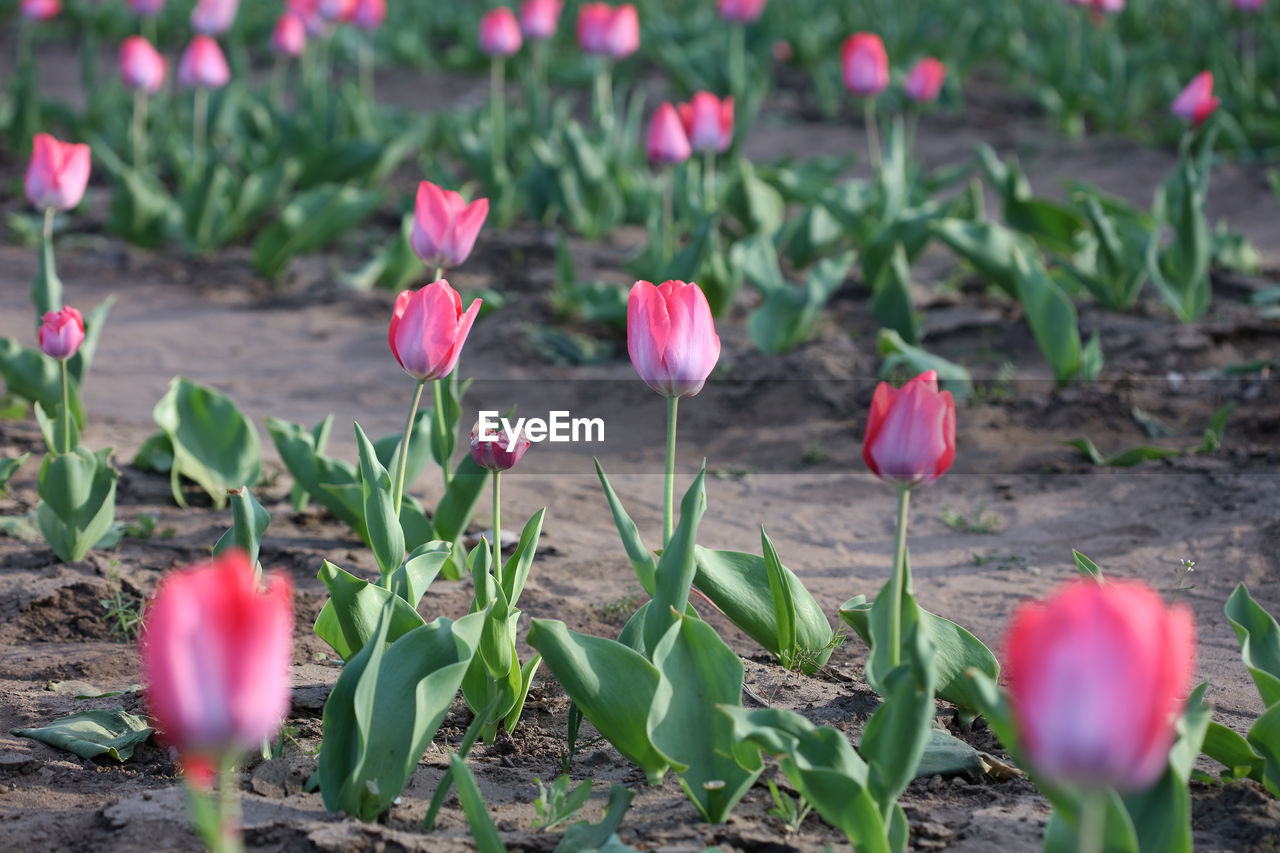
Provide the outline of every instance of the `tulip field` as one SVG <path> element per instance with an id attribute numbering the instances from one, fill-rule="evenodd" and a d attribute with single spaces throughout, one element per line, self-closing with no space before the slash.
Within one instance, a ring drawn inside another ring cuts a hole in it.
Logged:
<path id="1" fill-rule="evenodd" d="M 1275 850 L 1280 844 L 1280 104 L 1278 0 L 865 0 L 469 0 L 0 0 L 0 843 L 19 851 L 758 851 L 1154 853 Z"/>

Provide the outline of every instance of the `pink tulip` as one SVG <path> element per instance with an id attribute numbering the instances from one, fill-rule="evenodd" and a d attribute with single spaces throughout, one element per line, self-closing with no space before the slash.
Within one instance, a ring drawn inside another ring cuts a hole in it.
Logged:
<path id="1" fill-rule="evenodd" d="M 697 284 L 669 280 L 658 287 L 647 281 L 637 281 L 629 293 L 627 326 L 628 350 L 633 366 L 646 384 L 658 393 L 671 397 L 686 397 L 698 394 L 719 359 L 721 347 L 707 299 Z"/>
<path id="2" fill-rule="evenodd" d="M 556 32 L 563 5 L 563 0 L 526 0 L 520 6 L 520 24 L 523 35 L 530 40 L 546 40 L 552 38 Z"/>
<path id="3" fill-rule="evenodd" d="M 490 56 L 507 57 L 516 54 L 522 45 L 522 38 L 519 24 L 512 10 L 506 7 L 499 7 L 483 14 L 479 26 L 479 44 L 482 52 Z"/>
<path id="4" fill-rule="evenodd" d="M 849 91 L 857 96 L 876 96 L 887 87 L 889 78 L 888 58 L 881 38 L 875 34 L 860 32 L 849 37 L 844 43 L 841 56 L 844 82 Z"/>
<path id="5" fill-rule="evenodd" d="M 514 442 L 510 441 L 504 430 L 491 428 L 482 433 L 481 424 L 477 423 L 473 427 L 470 440 L 470 453 L 477 465 L 491 471 L 505 471 L 511 469 L 520 461 L 531 445 L 530 440 L 518 431 Z"/>
<path id="6" fill-rule="evenodd" d="M 1213 77 L 1211 72 L 1206 70 L 1197 75 L 1182 91 L 1175 99 L 1172 105 L 1172 112 L 1190 123 L 1192 127 L 1198 127 L 1215 111 L 1221 101 L 1213 95 Z"/>
<path id="7" fill-rule="evenodd" d="M 91 169 L 91 153 L 88 144 L 64 143 L 46 133 L 37 133 L 33 140 L 33 149 L 25 180 L 25 189 L 28 198 L 35 207 L 42 209 L 71 210 L 80 204 L 86 189 Z"/>
<path id="8" fill-rule="evenodd" d="M 351 21 L 354 26 L 365 31 L 372 31 L 381 27 L 387 15 L 386 0 L 358 0 L 352 15 Z"/>
<path id="9" fill-rule="evenodd" d="M 398 295 L 389 328 L 388 341 L 394 356 L 406 373 L 422 381 L 446 378 L 454 369 L 466 339 L 480 309 L 481 299 L 475 299 L 467 310 L 463 312 L 461 296 L 443 279 L 416 291 L 407 290 Z"/>
<path id="10" fill-rule="evenodd" d="M 946 66 L 940 61 L 932 57 L 927 57 L 918 61 L 909 72 L 904 83 L 904 90 L 908 97 L 917 102 L 931 102 L 937 99 L 946 77 L 947 71 Z"/>
<path id="11" fill-rule="evenodd" d="M 140 643 L 141 666 L 147 704 L 161 740 L 178 750 L 185 762 L 204 763 L 210 758 L 234 755 L 258 747 L 278 729 L 289 708 L 293 628 L 292 583 L 286 574 L 274 574 L 266 579 L 266 589 L 262 589 L 246 553 L 236 550 L 215 558 L 212 562 L 169 574 L 161 582 L 146 611 Z"/>
<path id="12" fill-rule="evenodd" d="M 36 21 L 46 21 L 58 15 L 62 8 L 61 0 L 21 0 L 20 13 L 24 19 Z"/>
<path id="13" fill-rule="evenodd" d="M 726 151 L 732 143 L 734 128 L 734 100 L 730 95 L 722 100 L 707 92 L 696 92 L 689 103 L 678 104 L 679 115 L 693 150 L 701 152 L 710 151 L 720 153 Z"/>
<path id="14" fill-rule="evenodd" d="M 1145 583 L 1129 581 L 1102 584 L 1091 580 L 1077 580 L 1060 588 L 1042 602 L 1022 604 L 1015 613 L 1005 639 L 1005 672 L 1021 743 L 1034 769 L 1055 783 L 1133 792 L 1150 787 L 1164 771 L 1175 735 L 1175 721 L 1184 704 L 1194 667 L 1196 634 L 1192 612 L 1184 605 L 1169 608 Z"/>
<path id="15" fill-rule="evenodd" d="M 717 10 L 721 17 L 727 20 L 739 23 L 752 23 L 760 17 L 766 4 L 766 0 L 717 0 Z"/>
<path id="16" fill-rule="evenodd" d="M 1235 8 L 1240 12 L 1251 13 L 1260 11 L 1264 3 L 1264 0 L 1233 0 Z"/>
<path id="17" fill-rule="evenodd" d="M 208 35 L 218 35 L 226 32 L 232 27 L 238 11 L 239 0 L 199 0 L 191 13 L 191 26 L 195 32 Z"/>
<path id="18" fill-rule="evenodd" d="M 334 24 L 350 22 L 354 15 L 357 0 L 318 0 L 317 9 L 319 15 L 323 20 Z"/>
<path id="19" fill-rule="evenodd" d="M 875 390 L 864 438 L 863 459 L 871 471 L 883 480 L 907 487 L 932 484 L 950 468 L 954 460 L 956 427 L 955 404 L 950 392 L 938 392 L 936 373 L 930 369 L 895 390 L 887 383 L 880 383 Z"/>
<path id="20" fill-rule="evenodd" d="M 629 3 L 614 7 L 602 2 L 584 3 L 579 9 L 577 21 L 577 36 L 580 46 L 586 53 L 620 59 L 628 57 L 638 49 L 640 39 L 638 14 L 635 6 Z"/>
<path id="21" fill-rule="evenodd" d="M 56 312 L 51 311 L 44 314 L 41 325 L 38 330 L 38 340 L 41 351 L 51 358 L 61 361 L 69 359 L 77 353 L 85 337 L 85 331 L 82 314 L 76 309 L 66 306 Z"/>
<path id="22" fill-rule="evenodd" d="M 230 80 L 230 70 L 225 57 L 217 42 L 208 35 L 198 34 L 191 41 L 180 57 L 177 73 L 177 80 L 183 87 L 218 88 L 226 85 Z"/>
<path id="23" fill-rule="evenodd" d="M 162 12 L 164 6 L 165 0 L 128 0 L 128 5 L 131 11 L 135 14 L 144 17 L 154 17 L 158 15 Z"/>
<path id="24" fill-rule="evenodd" d="M 328 24 L 320 13 L 319 0 L 286 0 L 286 11 L 296 16 L 304 22 L 308 36 L 322 36 L 328 31 Z"/>
<path id="25" fill-rule="evenodd" d="M 154 94 L 163 88 L 168 71 L 168 62 L 144 37 L 134 35 L 125 39 L 121 46 L 119 63 L 122 82 L 129 89 L 141 91 L 148 94 Z"/>
<path id="26" fill-rule="evenodd" d="M 648 157 L 651 163 L 662 165 L 676 164 L 688 160 L 692 152 L 690 142 L 675 106 L 670 103 L 663 103 L 656 111 L 651 121 L 647 144 Z"/>
<path id="27" fill-rule="evenodd" d="M 1125 7 L 1125 0 L 1090 0 L 1089 4 L 1093 9 L 1095 16 L 1102 14 L 1117 14 L 1123 11 Z"/>
<path id="28" fill-rule="evenodd" d="M 415 207 L 414 223 L 411 238 L 411 246 L 420 259 L 430 268 L 454 268 L 465 262 L 469 256 L 479 233 L 487 217 L 490 202 L 482 198 L 467 204 L 457 192 L 443 189 L 430 182 L 424 181 L 419 186 Z"/>
<path id="29" fill-rule="evenodd" d="M 271 48 L 276 54 L 295 58 L 301 56 L 305 49 L 307 40 L 307 32 L 303 20 L 291 12 L 285 12 L 276 21 L 271 38 Z"/>

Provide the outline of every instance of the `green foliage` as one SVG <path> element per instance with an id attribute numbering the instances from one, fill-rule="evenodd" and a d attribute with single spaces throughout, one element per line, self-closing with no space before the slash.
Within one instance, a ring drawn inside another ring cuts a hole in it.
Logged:
<path id="1" fill-rule="evenodd" d="M 36 519 L 43 536 L 58 558 L 66 563 L 79 561 L 108 534 L 114 521 L 116 489 L 118 474 L 110 463 L 111 448 L 94 453 L 78 446 L 70 453 L 46 456 L 39 473 L 38 484 L 39 503 L 36 512 Z"/>
<path id="2" fill-rule="evenodd" d="M 173 456 L 170 472 L 172 494 L 179 506 L 187 507 L 179 479 L 185 477 L 195 482 L 208 493 L 216 508 L 221 509 L 226 505 L 228 491 L 235 488 L 256 485 L 261 473 L 261 452 L 257 430 L 230 398 L 216 390 L 177 376 L 171 383 L 168 391 L 155 407 L 154 417 L 168 443 Z"/>
<path id="3" fill-rule="evenodd" d="M 216 556 L 233 547 L 238 548 L 247 554 L 251 563 L 257 565 L 263 536 L 270 523 L 270 516 L 253 495 L 248 487 L 228 491 L 232 507 L 233 525 L 218 541 L 214 547 L 214 555 Z"/>
<path id="4" fill-rule="evenodd" d="M 135 747 L 149 738 L 154 731 L 142 717 L 126 712 L 120 708 L 79 712 L 56 720 L 41 728 L 14 728 L 10 733 L 16 736 L 31 738 L 87 759 L 106 756 L 118 762 L 122 762 L 131 758 Z"/>
<path id="5" fill-rule="evenodd" d="M 533 823 L 534 829 L 549 830 L 572 818 L 585 804 L 591 795 L 592 783 L 589 779 L 581 783 L 570 792 L 571 778 L 565 774 L 557 778 L 550 786 L 544 785 L 539 778 L 534 778 L 540 793 L 533 803 L 536 816 Z"/>

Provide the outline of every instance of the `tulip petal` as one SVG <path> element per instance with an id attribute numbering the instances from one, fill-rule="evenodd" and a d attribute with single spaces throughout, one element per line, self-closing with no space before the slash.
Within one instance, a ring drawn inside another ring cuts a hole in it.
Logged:
<path id="1" fill-rule="evenodd" d="M 628 304 L 628 351 L 633 365 L 643 381 L 660 394 L 670 394 L 670 382 L 663 360 L 664 351 L 670 335 L 671 323 L 666 304 L 657 287 L 646 281 L 637 281 L 629 293 Z"/>

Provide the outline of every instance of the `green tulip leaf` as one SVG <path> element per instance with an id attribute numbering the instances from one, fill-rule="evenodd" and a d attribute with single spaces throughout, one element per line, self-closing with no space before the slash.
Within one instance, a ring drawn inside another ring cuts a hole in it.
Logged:
<path id="1" fill-rule="evenodd" d="M 1242 584 L 1233 592 L 1226 605 L 1226 614 L 1240 642 L 1242 659 L 1254 680 L 1265 706 L 1269 709 L 1280 703 L 1280 625 L 1250 595 L 1246 586 Z"/>
<path id="2" fill-rule="evenodd" d="M 322 608 L 314 627 L 315 633 L 333 648 L 347 662 L 363 648 L 376 631 L 384 609 L 391 601 L 392 611 L 390 620 L 386 627 L 387 640 L 391 642 L 425 623 L 411 603 L 389 590 L 353 576 L 328 561 L 324 561 L 318 576 L 328 589 L 331 597 Z"/>
<path id="3" fill-rule="evenodd" d="M 1211 722 L 1206 733 L 1203 749 L 1204 754 L 1228 768 L 1223 773 L 1224 781 L 1243 778 L 1251 778 L 1259 782 L 1264 782 L 1264 772 L 1265 760 L 1256 753 L 1245 736 L 1217 722 Z"/>
<path id="4" fill-rule="evenodd" d="M 228 492 L 232 505 L 233 525 L 219 540 L 214 548 L 214 556 L 218 555 L 233 547 L 243 550 L 249 557 L 251 564 L 257 564 L 260 551 L 262 538 L 270 523 L 270 516 L 253 495 L 249 488 L 243 487 Z"/>
<path id="5" fill-rule="evenodd" d="M 624 785 L 615 783 L 610 786 L 608 802 L 603 819 L 595 825 L 581 820 L 568 827 L 561 841 L 556 847 L 554 853 L 579 853 L 583 851 L 602 850 L 614 839 L 634 796 L 633 792 Z"/>
<path id="6" fill-rule="evenodd" d="M 295 196 L 282 210 L 278 218 L 260 232 L 253 246 L 253 266 L 256 271 L 269 278 L 275 278 L 283 271 L 294 256 L 320 248 L 330 242 L 336 235 L 349 231 L 369 216 L 382 200 L 383 192 L 376 190 L 363 190 L 348 186 L 324 185 Z"/>
<path id="7" fill-rule="evenodd" d="M 174 499 L 182 508 L 187 506 L 179 484 L 179 477 L 186 477 L 199 485 L 209 494 L 216 508 L 221 509 L 226 505 L 228 489 L 256 485 L 261 473 L 261 457 L 259 439 L 256 429 L 230 398 L 211 388 L 177 377 L 172 381 L 169 390 L 155 407 L 154 418 L 171 443 L 174 453 L 171 480 Z"/>
<path id="8" fill-rule="evenodd" d="M 697 566 L 695 561 L 697 528 L 706 507 L 705 464 L 686 492 L 680 504 L 680 517 L 672 536 L 657 565 L 655 572 L 655 589 L 652 604 L 647 611 L 643 625 L 644 647 L 654 650 L 671 625 L 685 612 Z"/>
<path id="9" fill-rule="evenodd" d="M 105 755 L 120 763 L 131 758 L 135 747 L 149 738 L 154 731 L 143 717 L 128 713 L 121 708 L 79 712 L 56 720 L 44 727 L 11 729 L 11 734 L 36 740 L 53 747 L 71 752 L 82 758 L 91 759 Z"/>
<path id="10" fill-rule="evenodd" d="M 916 775 L 919 764 L 931 737 L 932 721 L 935 714 L 934 695 L 937 671 L 934 661 L 934 649 L 920 618 L 907 632 L 903 644 L 904 659 L 900 665 L 883 674 L 880 680 L 883 702 L 868 722 L 862 736 L 859 752 L 869 767 L 868 786 L 872 796 L 886 813 Z"/>
<path id="11" fill-rule="evenodd" d="M 36 517 L 41 533 L 56 555 L 64 562 L 75 562 L 80 560 L 107 535 L 114 519 L 116 490 L 118 475 L 108 460 L 112 451 L 108 448 L 93 454 L 83 448 L 76 448 L 72 453 L 46 456 L 40 471 L 38 485 L 39 502 Z"/>
<path id="12" fill-rule="evenodd" d="M 0 375 L 4 378 L 9 392 L 39 406 L 49 417 L 56 417 L 58 408 L 62 404 L 61 371 L 58 362 L 46 356 L 39 349 L 25 348 L 12 338 L 0 338 Z M 71 408 L 78 425 L 83 427 L 86 419 L 80 399 L 78 383 L 72 377 L 70 383 Z"/>
<path id="13" fill-rule="evenodd" d="M 405 555 L 405 538 L 392 494 L 393 485 L 390 475 L 378 459 L 373 445 L 357 422 L 354 426 L 360 463 L 363 515 L 371 546 L 385 581 L 401 564 Z"/>
<path id="14" fill-rule="evenodd" d="M 1248 741 L 1264 762 L 1262 781 L 1273 796 L 1280 797 L 1280 703 L 1273 706 L 1255 721 L 1248 734 Z"/>
<path id="15" fill-rule="evenodd" d="M 27 452 L 15 458 L 8 458 L 0 459 L 0 496 L 5 495 L 9 483 L 18 470 L 29 460 L 31 454 Z"/>
<path id="16" fill-rule="evenodd" d="M 451 757 L 451 766 L 459 800 L 464 812 L 472 838 L 479 853 L 506 853 L 506 849 L 502 842 L 492 818 L 489 814 L 474 776 L 462 757 L 455 753 Z"/>
<path id="17" fill-rule="evenodd" d="M 595 458 L 594 463 L 598 477 L 602 485 L 624 548 L 642 586 L 649 595 L 654 595 L 654 579 L 657 563 L 653 555 L 645 546 L 636 527 L 610 483 L 599 460 Z"/>

